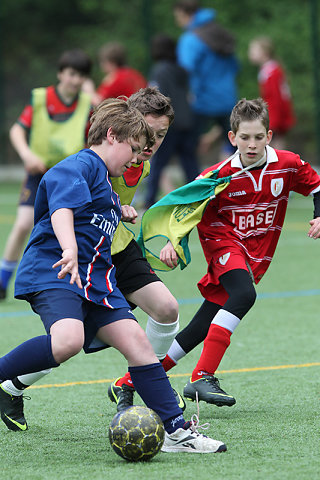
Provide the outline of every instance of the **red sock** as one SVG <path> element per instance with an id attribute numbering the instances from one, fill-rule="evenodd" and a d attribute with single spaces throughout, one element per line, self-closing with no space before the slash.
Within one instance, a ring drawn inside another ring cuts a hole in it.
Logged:
<path id="1" fill-rule="evenodd" d="M 224 354 L 230 343 L 231 332 L 223 327 L 219 326 L 215 324 L 211 324 L 206 338 L 204 342 L 204 346 L 199 360 L 195 368 L 192 373 L 192 381 L 197 380 L 206 374 L 214 374 L 219 365 Z"/>
<path id="2" fill-rule="evenodd" d="M 169 357 L 168 354 L 167 354 L 165 358 L 161 361 L 163 367 L 166 372 L 168 371 L 175 366 L 176 366 L 176 362 Z"/>
<path id="3" fill-rule="evenodd" d="M 125 375 L 116 382 L 116 386 L 120 386 L 124 385 L 124 384 L 128 386 L 133 387 L 133 383 L 131 379 L 131 376 L 129 372 L 128 371 Z"/>

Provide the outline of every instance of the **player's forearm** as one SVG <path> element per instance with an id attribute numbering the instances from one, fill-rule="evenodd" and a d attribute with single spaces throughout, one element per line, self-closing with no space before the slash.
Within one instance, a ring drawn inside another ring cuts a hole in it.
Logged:
<path id="1" fill-rule="evenodd" d="M 73 210 L 65 208 L 62 208 L 55 211 L 51 216 L 51 222 L 54 232 L 62 250 L 71 249 L 77 252 L 77 244 L 74 229 L 74 221 Z"/>
<path id="2" fill-rule="evenodd" d="M 12 145 L 22 160 L 24 161 L 25 156 L 29 153 L 30 149 L 27 142 L 27 134 L 25 130 L 22 126 L 17 123 L 15 123 L 11 128 L 9 134 Z"/>

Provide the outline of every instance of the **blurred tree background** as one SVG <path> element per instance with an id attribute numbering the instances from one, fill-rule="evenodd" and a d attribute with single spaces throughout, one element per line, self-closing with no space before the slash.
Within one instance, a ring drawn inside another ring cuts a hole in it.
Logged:
<path id="1" fill-rule="evenodd" d="M 31 88 L 55 84 L 57 59 L 63 50 L 78 47 L 83 48 L 93 59 L 94 67 L 92 76 L 96 83 L 100 82 L 102 76 L 97 62 L 97 51 L 102 44 L 112 40 L 122 41 L 128 49 L 128 63 L 142 72 L 147 76 L 150 65 L 149 44 L 151 36 L 156 33 L 165 32 L 178 38 L 182 31 L 175 25 L 172 9 L 175 0 L 56 0 L 52 2 L 40 0 L 0 0 L 0 98 L 1 120 L 0 126 L 1 144 L 0 163 L 8 164 L 20 162 L 9 144 L 8 131 L 28 100 Z M 247 56 L 248 43 L 255 36 L 263 34 L 269 35 L 274 39 L 277 55 L 285 67 L 291 88 L 298 123 L 290 135 L 288 143 L 291 149 L 300 153 L 304 158 L 312 163 L 320 162 L 319 142 L 317 137 L 320 133 L 319 116 L 319 100 L 314 93 L 320 89 L 314 80 L 319 80 L 319 46 L 315 45 L 319 19 L 316 0 L 305 2 L 299 0 L 258 2 L 254 0 L 231 1 L 215 0 L 203 0 L 202 5 L 216 9 L 218 21 L 236 34 L 237 52 L 241 65 L 241 69 L 238 79 L 240 97 L 252 98 L 258 96 L 257 69 L 249 63 Z"/>

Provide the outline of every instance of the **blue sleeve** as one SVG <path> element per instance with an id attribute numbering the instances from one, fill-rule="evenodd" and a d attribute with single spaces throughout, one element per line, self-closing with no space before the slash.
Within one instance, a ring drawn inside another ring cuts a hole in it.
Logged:
<path id="1" fill-rule="evenodd" d="M 181 36 L 179 41 L 178 41 L 176 53 L 177 53 L 177 60 L 180 66 L 189 72 L 193 72 L 197 67 L 199 60 L 203 54 L 208 48 L 197 36 L 189 32 L 187 32 Z"/>
<path id="2" fill-rule="evenodd" d="M 78 161 L 75 168 L 75 163 L 67 160 L 61 162 L 47 172 L 43 179 L 46 192 L 48 208 L 50 217 L 57 209 L 63 208 L 76 209 L 74 208 L 82 207 L 92 202 L 89 184 L 90 175 L 92 175 L 89 166 L 86 162 Z"/>

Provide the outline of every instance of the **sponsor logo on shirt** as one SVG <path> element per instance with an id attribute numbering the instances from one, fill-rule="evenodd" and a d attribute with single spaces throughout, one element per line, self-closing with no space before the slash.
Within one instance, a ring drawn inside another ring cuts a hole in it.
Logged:
<path id="1" fill-rule="evenodd" d="M 229 192 L 228 195 L 231 199 L 231 197 L 235 197 L 239 196 L 246 195 L 246 191 L 242 190 L 241 191 L 233 192 Z"/>
<path id="2" fill-rule="evenodd" d="M 107 219 L 101 214 L 94 213 L 90 223 L 91 224 L 105 233 L 105 235 L 109 235 L 112 239 L 119 222 L 119 218 L 116 212 L 112 209 L 111 210 L 111 218 Z"/>
<path id="3" fill-rule="evenodd" d="M 266 208 L 262 208 L 258 206 L 254 209 L 241 209 L 233 210 L 232 215 L 232 222 L 236 225 L 235 230 L 238 234 L 239 233 L 242 237 L 251 235 L 255 233 L 261 233 L 266 231 L 272 226 L 276 213 L 277 205 L 270 205 Z"/>

